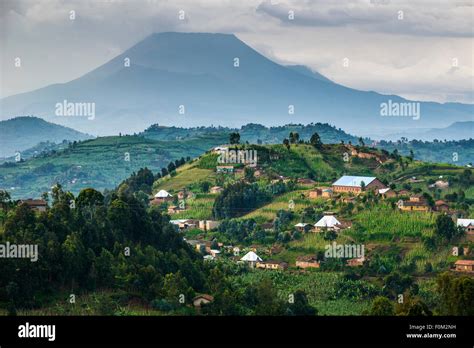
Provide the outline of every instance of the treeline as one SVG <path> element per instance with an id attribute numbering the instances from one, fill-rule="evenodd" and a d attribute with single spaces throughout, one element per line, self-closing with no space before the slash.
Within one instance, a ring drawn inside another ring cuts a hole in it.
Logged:
<path id="1" fill-rule="evenodd" d="M 0 302 L 6 303 L 10 314 L 21 308 L 38 308 L 47 304 L 48 300 L 62 293 L 79 295 L 83 293 L 100 289 L 122 290 L 129 298 L 137 298 L 148 303 L 163 299 L 171 305 L 180 305 L 178 294 L 185 294 L 184 301 L 190 303 L 194 292 L 207 290 L 207 284 L 201 257 L 185 243 L 168 222 L 168 217 L 162 215 L 157 210 L 149 209 L 133 196 L 122 193 L 111 192 L 106 195 L 92 189 L 84 189 L 76 198 L 58 185 L 52 189 L 50 208 L 45 212 L 35 213 L 25 203 L 16 206 L 4 205 L 9 210 L 4 225 L 4 233 L 0 235 L 0 243 L 38 245 L 38 260 L 32 263 L 30 259 L 3 259 L 0 265 Z"/>
<path id="2" fill-rule="evenodd" d="M 326 123 L 311 123 L 306 125 L 300 124 L 291 124 L 267 128 L 261 124 L 250 123 L 239 128 L 217 127 L 197 127 L 191 128 L 169 127 L 160 126 L 157 124 L 151 126 L 142 133 L 143 136 L 160 140 L 174 140 L 178 137 L 181 139 L 196 138 L 205 135 L 213 134 L 219 136 L 224 135 L 226 138 L 229 133 L 239 134 L 241 143 L 264 144 L 281 143 L 286 136 L 291 132 L 299 134 L 301 138 L 305 138 L 309 139 L 315 132 L 319 133 L 323 142 L 328 143 L 338 143 L 342 141 L 349 142 L 357 142 L 358 138 L 349 134 L 338 128 Z M 366 138 L 365 141 L 369 142 L 371 140 Z"/>
<path id="3" fill-rule="evenodd" d="M 274 195 L 280 194 L 292 189 L 293 183 L 288 183 L 278 182 L 263 186 L 256 183 L 251 183 L 243 181 L 241 181 L 228 185 L 220 195 L 216 199 L 214 203 L 212 212 L 215 219 L 226 219 L 243 215 L 253 210 L 266 203 L 270 202 Z"/>
<path id="4" fill-rule="evenodd" d="M 391 152 L 396 151 L 405 156 L 412 155 L 416 159 L 431 162 L 437 162 L 455 164 L 459 165 L 472 163 L 474 156 L 474 139 L 451 141 L 438 141 L 437 139 L 430 141 L 413 140 L 409 141 L 405 138 L 395 142 L 381 140 L 377 147 Z"/>

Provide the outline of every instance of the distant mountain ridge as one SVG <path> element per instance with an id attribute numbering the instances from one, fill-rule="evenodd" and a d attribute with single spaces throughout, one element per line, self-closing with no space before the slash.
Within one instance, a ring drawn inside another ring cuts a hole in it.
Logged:
<path id="1" fill-rule="evenodd" d="M 426 141 L 441 140 L 455 140 L 470 139 L 474 138 L 474 121 L 465 121 L 463 122 L 455 122 L 447 127 L 441 128 L 411 129 L 406 129 L 406 130 L 394 133 L 382 134 L 374 134 L 370 132 L 365 132 L 366 136 L 373 137 L 378 140 L 397 140 L 403 137 L 409 139 L 414 139 Z"/>
<path id="2" fill-rule="evenodd" d="M 23 116 L 4 121 L 0 121 L 0 157 L 6 157 L 13 156 L 16 151 L 22 152 L 44 142 L 59 143 L 64 140 L 73 141 L 83 140 L 93 138 L 91 136 L 63 126 L 48 122 L 38 117 L 27 116 Z"/>
<path id="3" fill-rule="evenodd" d="M 408 117 L 381 117 L 380 106 L 390 100 L 394 103 L 404 103 L 409 101 L 394 95 L 385 95 L 348 88 L 330 81 L 318 73 L 301 66 L 282 66 L 268 59 L 238 39 L 235 35 L 223 34 L 167 32 L 151 35 L 108 62 L 77 79 L 63 84 L 54 84 L 37 90 L 8 97 L 0 100 L 1 120 L 20 114 L 35 114 L 53 122 L 63 124 L 88 133 L 104 135 L 139 132 L 152 123 L 180 126 L 220 125 L 234 127 L 256 122 L 268 126 L 296 123 L 327 122 L 352 133 L 359 134 L 364 130 L 445 127 L 455 122 L 472 120 L 473 105 L 454 103 L 443 104 L 428 102 L 420 102 L 421 115 L 418 121 Z M 94 103 L 96 117 L 56 117 L 56 104 L 64 101 L 75 103 Z"/>
<path id="4" fill-rule="evenodd" d="M 468 121 L 464 122 L 458 122 L 454 123 L 446 128 L 432 129 L 426 132 L 426 137 L 434 139 L 443 140 L 445 139 L 450 140 L 467 139 L 474 138 L 474 121 Z"/>

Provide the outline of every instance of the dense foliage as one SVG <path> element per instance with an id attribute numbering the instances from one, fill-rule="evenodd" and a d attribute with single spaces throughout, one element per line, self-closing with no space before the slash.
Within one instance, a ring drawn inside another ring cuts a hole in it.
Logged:
<path id="1" fill-rule="evenodd" d="M 167 287 L 172 281 L 171 277 L 180 277 L 180 293 L 192 294 L 195 290 L 199 291 L 205 288 L 206 284 L 201 257 L 189 248 L 168 222 L 167 218 L 154 210 L 148 210 L 132 196 L 112 194 L 107 197 L 92 189 L 83 190 L 77 197 L 57 186 L 53 189 L 51 209 L 44 213 L 36 214 L 23 203 L 10 211 L 4 225 L 4 232 L 0 237 L 2 243 L 37 244 L 39 251 L 38 261 L 32 262 L 28 259 L 5 259 L 0 265 L 0 301 L 8 302 L 10 310 L 23 307 L 30 308 L 40 306 L 43 295 L 52 294 L 66 289 L 72 294 L 104 288 L 124 289 L 128 294 L 150 301 L 158 297 L 168 298 L 174 296 Z M 187 297 L 186 302 L 190 301 L 192 297 Z"/>

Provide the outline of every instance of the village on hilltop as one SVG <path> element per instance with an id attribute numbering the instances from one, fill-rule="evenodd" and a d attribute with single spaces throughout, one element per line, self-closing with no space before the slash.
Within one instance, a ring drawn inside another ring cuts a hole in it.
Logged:
<path id="1" fill-rule="evenodd" d="M 435 200 L 420 189 L 413 189 L 410 185 L 425 185 L 427 189 L 440 191 L 449 189 L 449 182 L 440 176 L 433 182 L 428 183 L 414 176 L 406 179 L 403 185 L 384 181 L 375 176 L 357 175 L 342 175 L 331 183 L 321 182 L 309 177 L 290 177 L 273 172 L 269 173 L 262 164 L 239 162 L 239 149 L 232 161 L 240 163 L 218 163 L 213 170 L 213 175 L 226 178 L 223 184 L 210 184 L 206 193 L 194 191 L 188 187 L 180 187 L 169 190 L 159 189 L 150 199 L 150 205 L 162 206 L 171 217 L 170 221 L 183 235 L 188 244 L 202 254 L 205 261 L 227 260 L 241 264 L 245 264 L 252 268 L 267 270 L 278 270 L 319 268 L 326 261 L 321 255 L 304 253 L 287 258 L 281 257 L 282 244 L 277 241 L 271 245 L 267 243 L 250 243 L 232 244 L 220 236 L 222 219 L 216 219 L 209 212 L 204 214 L 192 207 L 192 203 L 204 196 L 213 199 L 225 191 L 225 185 L 237 181 L 249 182 L 264 181 L 270 184 L 291 184 L 300 195 L 296 200 L 302 201 L 305 208 L 318 206 L 325 207 L 329 201 L 331 207 L 339 207 L 335 211 L 321 210 L 316 220 L 306 217 L 303 209 L 294 209 L 291 199 L 287 208 L 298 222 L 287 226 L 292 235 L 300 235 L 313 234 L 322 236 L 328 242 L 351 230 L 354 217 L 346 213 L 347 209 L 368 201 L 376 205 L 388 205 L 404 214 L 424 213 L 429 214 L 446 214 L 452 217 L 457 227 L 465 232 L 468 239 L 474 238 L 474 219 L 458 218 L 455 210 L 446 200 L 440 199 Z M 359 146 L 345 145 L 350 157 L 374 162 L 378 165 L 382 165 L 388 160 L 388 156 L 377 152 L 365 151 Z M 276 211 L 272 219 L 256 220 L 256 228 L 266 233 L 275 233 L 275 225 L 278 220 Z M 474 261 L 461 259 L 453 262 L 452 271 L 467 272 L 474 272 Z M 362 266 L 371 255 L 364 255 L 360 257 L 345 257 L 345 267 Z M 222 145 L 213 149 L 210 154 L 218 154 L 229 151 L 233 145 Z M 174 178 L 163 178 L 163 184 L 172 182 Z M 370 246 L 366 250 L 370 253 Z M 240 156 L 245 160 L 245 155 Z M 265 210 L 265 206 L 260 209 Z"/>

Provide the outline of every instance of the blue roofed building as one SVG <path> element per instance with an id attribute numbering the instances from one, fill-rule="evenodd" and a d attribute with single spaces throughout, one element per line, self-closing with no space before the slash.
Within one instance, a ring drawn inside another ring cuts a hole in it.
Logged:
<path id="1" fill-rule="evenodd" d="M 333 190 L 334 192 L 347 193 L 351 192 L 354 193 L 359 193 L 363 191 L 368 190 L 382 189 L 386 187 L 382 182 L 375 177 L 361 176 L 348 176 L 344 175 L 332 184 Z"/>

